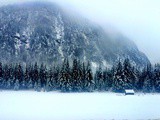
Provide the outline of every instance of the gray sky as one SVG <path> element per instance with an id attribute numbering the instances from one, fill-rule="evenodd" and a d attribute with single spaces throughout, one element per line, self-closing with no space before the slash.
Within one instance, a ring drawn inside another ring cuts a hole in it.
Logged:
<path id="1" fill-rule="evenodd" d="M 113 27 L 112 26 L 122 33 L 135 42 L 140 50 L 146 54 L 151 61 L 153 63 L 160 62 L 160 0 L 58 0 L 57 2 L 62 3 L 60 4 L 66 6 L 64 7 L 73 8 L 70 10 L 75 10 L 79 12 L 85 16 L 93 21 L 98 23 L 104 27 L 104 28 L 110 26 L 111 29 Z M 1 0 L 0 3 L 2 5 L 14 2 L 19 2 L 20 0 Z M 28 1 L 32 1 L 30 0 L 21 0 L 22 1 L 20 2 Z M 45 1 L 43 0 L 38 0 L 41 1 Z M 51 0 L 54 1 L 56 0 Z"/>

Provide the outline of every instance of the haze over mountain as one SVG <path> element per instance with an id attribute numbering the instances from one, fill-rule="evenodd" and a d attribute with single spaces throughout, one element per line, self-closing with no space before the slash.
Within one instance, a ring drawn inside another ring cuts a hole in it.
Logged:
<path id="1" fill-rule="evenodd" d="M 18 4 L 5 6 L 0 8 L 0 52 L 1 50 L 0 59 L 1 61 L 12 62 L 14 61 L 19 62 L 33 62 L 35 61 L 49 63 L 53 63 L 53 61 L 60 61 L 67 57 L 70 59 L 78 58 L 85 61 L 90 60 L 93 64 L 97 63 L 101 63 L 106 66 L 108 65 L 112 65 L 120 59 L 130 58 L 133 63 L 137 65 L 142 66 L 150 62 L 143 52 L 140 52 L 134 42 L 130 40 L 123 35 L 119 33 L 113 35 L 108 32 L 104 31 L 101 27 L 94 23 L 78 15 L 76 15 L 69 11 L 65 11 L 63 8 L 56 4 L 48 2 L 30 2 L 28 3 Z"/>

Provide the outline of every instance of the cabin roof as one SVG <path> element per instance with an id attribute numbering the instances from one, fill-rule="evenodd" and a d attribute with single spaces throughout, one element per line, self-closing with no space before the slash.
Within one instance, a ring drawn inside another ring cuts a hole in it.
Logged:
<path id="1" fill-rule="evenodd" d="M 132 89 L 127 89 L 126 88 L 125 93 L 134 93 L 134 90 Z"/>

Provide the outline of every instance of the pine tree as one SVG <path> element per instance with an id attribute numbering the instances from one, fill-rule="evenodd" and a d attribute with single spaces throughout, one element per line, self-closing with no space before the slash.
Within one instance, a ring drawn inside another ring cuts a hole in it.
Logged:
<path id="1" fill-rule="evenodd" d="M 36 62 L 34 66 L 34 67 L 33 71 L 30 72 L 34 72 L 32 74 L 33 80 L 32 78 L 33 83 L 38 82 L 39 76 L 39 74 L 37 62 Z"/>
<path id="2" fill-rule="evenodd" d="M 21 83 L 21 89 L 26 89 L 26 82 L 24 78 Z"/>
<path id="3" fill-rule="evenodd" d="M 19 85 L 19 80 L 17 78 L 14 84 L 14 90 L 17 90 L 15 91 L 19 90 L 20 84 Z"/>
<path id="4" fill-rule="evenodd" d="M 4 77 L 3 76 L 3 67 L 1 61 L 0 63 L 0 78 Z"/>
<path id="5" fill-rule="evenodd" d="M 13 71 L 12 64 L 8 65 L 6 65 L 5 69 L 5 73 L 6 87 L 8 89 L 12 89 L 13 85 Z"/>
<path id="6" fill-rule="evenodd" d="M 124 80 L 123 69 L 123 67 L 121 61 L 119 60 L 116 70 L 114 74 L 113 80 L 114 78 L 113 87 L 113 91 L 119 92 L 123 92 L 125 88 L 125 84 L 123 80 Z"/>
<path id="7" fill-rule="evenodd" d="M 52 90 L 52 83 L 50 79 L 48 79 L 46 83 L 46 85 L 45 89 L 47 92 Z"/>
<path id="8" fill-rule="evenodd" d="M 160 92 L 160 64 L 156 64 L 155 66 L 154 73 L 154 80 L 155 80 L 154 84 L 156 92 Z"/>
<path id="9" fill-rule="evenodd" d="M 9 82 L 8 80 L 9 83 L 7 84 L 10 84 L 10 89 L 13 89 L 14 85 L 14 68 L 12 64 L 10 64 L 9 67 Z"/>
<path id="10" fill-rule="evenodd" d="M 28 89 L 33 89 L 34 85 L 34 79 L 33 81 L 34 77 L 33 78 L 34 74 L 34 70 L 32 65 L 30 64 L 28 68 L 28 73 L 26 77 L 25 75 L 25 79 L 28 79 L 27 86 Z"/>
<path id="11" fill-rule="evenodd" d="M 11 89 L 11 79 L 9 78 L 6 83 L 6 87 L 7 89 Z"/>
<path id="12" fill-rule="evenodd" d="M 59 80 L 61 72 L 59 71 L 61 71 L 59 65 L 58 65 L 54 67 L 53 74 L 53 88 L 56 90 L 60 90 L 60 80 Z"/>
<path id="13" fill-rule="evenodd" d="M 105 89 L 104 80 L 103 76 L 104 78 L 101 66 L 100 65 L 97 71 L 96 71 L 95 84 L 96 85 L 95 88 L 96 89 L 100 91 L 104 90 Z"/>
<path id="14" fill-rule="evenodd" d="M 152 73 L 152 69 L 150 63 L 149 65 L 148 63 L 147 68 L 145 68 L 143 75 L 143 92 L 152 92 L 154 88 L 152 87 L 154 87 L 153 84 L 153 80 L 152 76 L 153 78 Z"/>
<path id="15" fill-rule="evenodd" d="M 12 71 L 12 67 L 13 66 L 9 65 L 6 64 L 4 68 L 4 79 L 3 79 L 5 83 L 4 82 L 4 87 L 7 89 L 11 89 L 12 87 L 13 82 Z"/>
<path id="16" fill-rule="evenodd" d="M 60 85 L 61 89 L 63 92 L 67 92 L 72 90 L 71 85 L 71 80 L 70 82 L 71 78 L 70 73 L 70 68 L 68 59 L 65 59 L 63 62 L 62 69 L 61 67 L 61 72 L 59 78 L 60 76 L 59 81 L 60 79 Z"/>
<path id="17" fill-rule="evenodd" d="M 135 74 L 137 79 L 136 78 L 134 87 L 136 91 L 141 91 L 143 86 L 143 81 L 141 80 L 141 76 L 142 72 L 141 72 L 140 68 L 136 68 L 136 66 L 133 70 Z"/>
<path id="18" fill-rule="evenodd" d="M 26 65 L 24 76 L 23 80 L 22 85 L 24 89 L 27 89 L 29 84 L 28 85 L 29 81 L 29 67 L 30 66 Z"/>
<path id="19" fill-rule="evenodd" d="M 5 64 L 4 68 L 3 81 L 3 86 L 4 90 L 6 88 L 10 89 L 7 87 L 11 87 L 6 85 L 10 83 L 7 83 L 11 81 L 8 81 L 9 77 L 9 69 L 7 64 Z"/>
<path id="20" fill-rule="evenodd" d="M 77 59 L 74 59 L 73 62 L 72 75 L 72 83 L 71 81 L 72 86 L 72 90 L 73 92 L 77 92 L 78 90 L 78 63 Z"/>
<path id="21" fill-rule="evenodd" d="M 151 82 L 151 78 L 150 80 L 149 76 L 147 76 L 144 81 L 143 88 L 143 92 L 151 92 L 153 87 L 152 88 Z"/>
<path id="22" fill-rule="evenodd" d="M 49 69 L 47 80 L 45 89 L 46 91 L 50 91 L 53 90 L 54 79 L 53 78 L 53 71 L 51 67 L 50 70 Z"/>
<path id="23" fill-rule="evenodd" d="M 84 64 L 79 60 L 78 61 L 78 90 L 79 92 L 83 92 L 84 90 L 83 91 L 84 82 L 85 68 L 82 67 L 86 67 L 82 65 Z M 84 71 L 83 72 L 83 70 L 84 70 Z"/>
<path id="24" fill-rule="evenodd" d="M 93 91 L 94 87 L 93 74 L 92 75 L 91 65 L 89 61 L 86 68 L 86 80 L 85 85 L 87 89 L 88 93 L 89 92 Z"/>
<path id="25" fill-rule="evenodd" d="M 46 81 L 46 69 L 44 65 L 43 64 L 42 62 L 40 69 L 39 76 L 40 81 L 42 85 L 42 87 L 45 87 Z"/>
<path id="26" fill-rule="evenodd" d="M 2 81 L 3 83 L 3 67 L 1 61 L 0 63 L 0 88 L 4 87 L 3 86 Z"/>
<path id="27" fill-rule="evenodd" d="M 108 90 L 107 91 L 111 90 L 113 82 L 114 69 L 113 68 L 110 70 L 106 68 L 105 72 L 104 70 L 103 73 L 103 77 L 104 81 L 103 79 L 104 83 L 104 90 Z"/>
<path id="28" fill-rule="evenodd" d="M 135 83 L 135 82 L 137 79 L 136 74 L 134 72 L 134 67 L 132 67 L 130 62 L 128 58 L 126 59 L 125 60 L 123 64 L 123 71 L 124 79 L 123 77 L 124 81 L 124 85 L 125 89 L 134 89 Z"/>
<path id="29" fill-rule="evenodd" d="M 32 79 L 29 79 L 27 86 L 28 89 L 32 89 L 33 87 L 33 83 Z"/>
<path id="30" fill-rule="evenodd" d="M 86 85 L 85 87 L 86 79 L 86 69 L 84 61 L 82 65 L 82 69 L 81 82 L 81 88 L 83 92 L 86 91 Z"/>
<path id="31" fill-rule="evenodd" d="M 71 83 L 71 73 L 70 66 L 68 58 L 66 59 L 65 70 L 65 77 L 66 81 L 65 79 L 66 83 L 65 84 L 67 85 L 65 85 L 67 89 L 67 91 L 71 91 L 72 90 Z"/>
<path id="32" fill-rule="evenodd" d="M 17 75 L 19 81 L 20 87 L 22 90 L 22 86 L 23 76 L 24 75 L 23 70 L 21 64 L 19 64 L 18 67 L 17 73 L 18 77 Z"/>
<path id="33" fill-rule="evenodd" d="M 37 81 L 35 81 L 34 86 L 34 90 L 38 92 L 42 91 L 41 90 L 41 81 L 39 80 Z"/>

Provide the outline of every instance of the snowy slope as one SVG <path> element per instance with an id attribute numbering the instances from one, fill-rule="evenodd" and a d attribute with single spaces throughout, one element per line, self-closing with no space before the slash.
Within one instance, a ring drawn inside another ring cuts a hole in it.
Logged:
<path id="1" fill-rule="evenodd" d="M 17 62 L 42 62 L 51 64 L 55 61 L 60 61 L 67 57 L 71 59 L 76 57 L 82 60 L 88 60 L 95 63 L 101 63 L 106 66 L 113 65 L 119 58 L 123 59 L 128 58 L 135 64 L 142 66 L 149 62 L 148 58 L 144 54 L 140 52 L 135 44 L 123 35 L 121 33 L 113 35 L 104 31 L 101 27 L 77 14 L 72 11 L 67 11 L 60 6 L 56 4 L 44 2 L 31 2 L 18 5 L 13 5 L 5 6 L 0 8 L 0 49 L 1 53 L 0 56 L 0 61 Z"/>
<path id="2" fill-rule="evenodd" d="M 96 120 L 119 119 L 134 119 L 132 120 L 139 119 L 160 119 L 160 94 L 151 94 L 143 95 L 143 94 L 131 96 L 125 96 L 121 94 L 111 93 L 80 93 L 74 94 L 50 92 L 49 93 L 26 91 L 19 91 L 15 92 L 5 91 L 0 91 L 0 120 Z"/>

